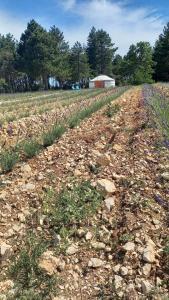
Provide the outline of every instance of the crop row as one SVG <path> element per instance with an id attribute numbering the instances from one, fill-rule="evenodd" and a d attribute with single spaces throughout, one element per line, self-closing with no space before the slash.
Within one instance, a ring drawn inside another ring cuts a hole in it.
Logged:
<path id="1" fill-rule="evenodd" d="M 58 110 L 54 116 L 53 121 L 50 125 L 47 122 L 47 120 L 41 120 L 41 125 L 36 119 L 36 124 L 34 124 L 32 133 L 30 134 L 27 125 L 24 129 L 23 133 L 20 137 L 16 136 L 15 143 L 12 138 L 12 134 L 8 139 L 8 145 L 4 144 L 4 148 L 1 153 L 0 160 L 1 168 L 3 172 L 11 170 L 13 166 L 18 160 L 18 158 L 22 160 L 28 158 L 32 157 L 38 153 L 42 148 L 52 145 L 68 128 L 72 128 L 78 125 L 84 118 L 88 117 L 99 109 L 103 106 L 109 103 L 114 99 L 120 96 L 128 88 L 119 88 L 105 91 L 103 94 L 92 97 L 87 100 L 82 101 L 77 103 L 74 103 L 64 110 Z M 42 125 L 42 130 L 39 129 Z M 51 121 L 51 115 L 49 119 Z M 13 143 L 10 142 L 13 140 Z"/>
<path id="2" fill-rule="evenodd" d="M 81 100 L 81 99 L 90 97 L 92 95 L 96 95 L 103 92 L 103 90 L 96 91 L 86 90 L 82 92 L 74 92 L 69 94 L 61 93 L 56 97 L 56 95 L 47 99 L 45 98 L 42 99 L 24 102 L 11 103 L 7 103 L 7 106 L 3 105 L 4 106 L 0 106 L 0 115 L 1 125 L 5 122 L 12 122 L 12 121 L 27 117 L 31 115 L 42 114 L 46 111 L 49 111 L 58 106 L 63 106 L 68 105 L 72 103 L 77 100 Z"/>

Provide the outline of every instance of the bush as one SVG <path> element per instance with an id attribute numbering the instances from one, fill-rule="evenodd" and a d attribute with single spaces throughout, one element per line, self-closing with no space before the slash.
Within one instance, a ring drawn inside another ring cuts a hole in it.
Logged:
<path id="1" fill-rule="evenodd" d="M 66 129 L 64 125 L 58 125 L 54 126 L 52 130 L 49 131 L 43 135 L 43 146 L 46 147 L 47 147 L 53 144 L 55 140 L 59 139 L 64 133 Z"/>
<path id="2" fill-rule="evenodd" d="M 19 158 L 18 153 L 11 150 L 6 150 L 8 151 L 4 151 L 0 156 L 0 165 L 3 173 L 6 173 L 12 170 L 15 164 L 18 162 Z"/>
<path id="3" fill-rule="evenodd" d="M 57 196 L 49 190 L 46 196 L 46 200 L 50 203 L 48 206 L 46 202 L 46 207 L 48 207 L 48 213 L 50 217 L 52 226 L 54 226 L 58 233 L 60 233 L 66 230 L 71 230 L 72 226 L 76 227 L 76 226 L 84 221 L 89 217 L 95 213 L 101 203 L 102 199 L 103 199 L 103 195 L 92 186 L 89 181 L 85 181 L 81 183 L 74 185 L 71 190 L 67 189 L 63 189 L 59 195 Z M 51 195 L 52 199 L 49 199 Z"/>
<path id="4" fill-rule="evenodd" d="M 39 143 L 37 141 L 33 141 L 34 140 L 24 143 L 23 148 L 24 155 L 28 158 L 31 158 L 39 153 L 41 147 Z"/>
<path id="5" fill-rule="evenodd" d="M 10 278 L 14 280 L 15 284 L 15 299 L 22 300 L 35 300 L 50 299 L 50 293 L 55 291 L 56 285 L 56 281 L 55 277 L 50 276 L 41 269 L 38 264 L 40 257 L 47 248 L 47 244 L 43 242 L 38 240 L 35 236 L 30 235 L 26 242 L 25 248 L 20 252 L 19 257 L 15 259 L 12 265 L 9 270 L 9 274 Z"/>
<path id="6" fill-rule="evenodd" d="M 107 108 L 106 115 L 109 117 L 113 117 L 118 111 L 119 113 L 120 107 L 118 104 L 113 105 L 109 104 L 111 105 L 108 105 L 108 110 Z"/>

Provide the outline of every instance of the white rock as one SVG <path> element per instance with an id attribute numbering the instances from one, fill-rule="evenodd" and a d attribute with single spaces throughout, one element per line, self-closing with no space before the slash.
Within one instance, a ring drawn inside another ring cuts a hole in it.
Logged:
<path id="1" fill-rule="evenodd" d="M 143 267 L 143 273 L 145 276 L 149 276 L 151 269 L 151 264 L 146 263 Z"/>
<path id="2" fill-rule="evenodd" d="M 105 244 L 101 242 L 92 242 L 91 245 L 94 249 L 98 250 L 102 250 L 105 249 Z"/>
<path id="3" fill-rule="evenodd" d="M 81 238 L 85 235 L 85 230 L 82 229 L 78 229 L 77 232 L 78 237 Z"/>
<path id="4" fill-rule="evenodd" d="M 169 181 L 169 172 L 165 172 L 161 174 L 161 178 L 167 181 Z"/>
<path id="5" fill-rule="evenodd" d="M 65 262 L 61 260 L 61 259 L 54 256 L 52 251 L 47 251 L 43 253 L 39 260 L 39 267 L 44 270 L 45 270 L 47 274 L 52 275 L 58 270 L 60 271 L 64 269 L 65 265 Z"/>
<path id="6" fill-rule="evenodd" d="M 132 242 L 127 242 L 123 247 L 124 250 L 129 251 L 134 251 L 135 249 L 135 244 Z"/>
<path id="7" fill-rule="evenodd" d="M 21 186 L 21 190 L 27 192 L 34 190 L 36 187 L 35 185 L 31 183 L 26 183 L 28 184 L 25 184 Z"/>
<path id="8" fill-rule="evenodd" d="M 113 271 L 116 273 L 118 273 L 120 270 L 121 265 L 119 264 L 117 264 L 117 265 L 113 267 Z"/>
<path id="9" fill-rule="evenodd" d="M 21 169 L 22 174 L 23 172 L 23 177 L 28 177 L 32 174 L 32 170 L 30 166 L 28 165 L 30 164 L 26 164 L 22 166 Z"/>
<path id="10" fill-rule="evenodd" d="M 93 268 L 97 268 L 101 267 L 105 264 L 103 260 L 96 258 L 91 258 L 88 264 L 88 266 Z"/>
<path id="11" fill-rule="evenodd" d="M 98 186 L 102 188 L 104 192 L 112 194 L 110 193 L 112 193 L 116 192 L 116 188 L 114 182 L 106 179 L 102 179 L 98 180 Z"/>
<path id="12" fill-rule="evenodd" d="M 143 259 L 145 262 L 152 263 L 155 261 L 155 252 L 154 248 L 150 245 L 146 247 L 143 252 Z"/>
<path id="13" fill-rule="evenodd" d="M 91 240 L 93 236 L 94 235 L 90 232 L 87 232 L 86 236 L 85 237 L 86 241 Z"/>
<path id="14" fill-rule="evenodd" d="M 12 251 L 12 247 L 4 242 L 1 242 L 0 245 L 0 254 L 2 258 L 2 259 L 6 259 L 11 255 Z"/>
<path id="15" fill-rule="evenodd" d="M 150 283 L 150 282 L 146 280 L 142 280 L 141 282 L 141 286 L 143 294 L 147 294 L 150 293 L 153 287 Z"/>
<path id="16" fill-rule="evenodd" d="M 122 288 L 123 278 L 120 276 L 119 275 L 115 275 L 114 280 L 115 289 L 117 290 L 121 288 Z"/>
<path id="17" fill-rule="evenodd" d="M 79 249 L 77 245 L 73 244 L 71 246 L 70 245 L 66 251 L 66 254 L 69 255 L 73 255 L 79 251 Z"/>
<path id="18" fill-rule="evenodd" d="M 122 268 L 121 266 L 120 273 L 122 276 L 126 276 L 128 273 L 128 269 L 127 268 L 123 266 Z"/>
<path id="19" fill-rule="evenodd" d="M 6 200 L 7 192 L 6 191 L 2 191 L 0 194 L 0 200 Z"/>
<path id="20" fill-rule="evenodd" d="M 115 198 L 114 197 L 110 197 L 104 200 L 106 206 L 109 211 L 111 211 L 112 208 L 115 207 Z"/>

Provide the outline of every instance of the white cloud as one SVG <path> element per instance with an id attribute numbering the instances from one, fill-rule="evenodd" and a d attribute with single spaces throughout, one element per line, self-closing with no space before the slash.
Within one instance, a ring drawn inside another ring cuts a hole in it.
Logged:
<path id="1" fill-rule="evenodd" d="M 10 32 L 16 39 L 19 39 L 21 34 L 25 29 L 27 21 L 25 20 L 19 19 L 15 17 L 4 11 L 0 11 L 0 33 L 2 34 L 6 34 Z"/>
<path id="2" fill-rule="evenodd" d="M 76 2 L 76 0 L 62 0 L 61 3 L 63 6 L 65 10 L 67 10 L 71 9 L 75 6 Z"/>
<path id="3" fill-rule="evenodd" d="M 107 0 L 87 0 L 79 2 L 77 0 L 76 6 L 72 6 L 68 9 L 81 18 L 81 25 L 77 27 L 78 26 L 65 27 L 64 29 L 65 37 L 69 40 L 71 44 L 78 40 L 85 43 L 90 29 L 93 25 L 97 28 L 102 28 L 107 31 L 110 35 L 113 41 L 119 48 L 118 52 L 125 54 L 131 44 L 137 42 L 141 40 L 148 41 L 153 45 L 158 36 L 161 32 L 164 26 L 163 22 L 159 17 L 155 15 L 155 10 L 153 9 L 143 7 L 141 8 L 133 8 L 127 7 L 124 3 L 115 1 Z"/>

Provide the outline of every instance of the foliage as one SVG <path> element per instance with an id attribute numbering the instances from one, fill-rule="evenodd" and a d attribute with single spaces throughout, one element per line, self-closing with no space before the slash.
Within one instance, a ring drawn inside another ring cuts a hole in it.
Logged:
<path id="1" fill-rule="evenodd" d="M 114 44 L 113 44 L 109 35 L 106 31 L 102 30 L 97 30 L 93 27 L 90 32 L 88 37 L 87 44 L 87 51 L 89 63 L 93 77 L 94 76 L 101 74 L 105 74 L 110 75 L 112 74 L 112 63 L 113 57 L 117 49 L 118 48 L 114 48 Z"/>
<path id="2" fill-rule="evenodd" d="M 123 78 L 129 83 L 132 84 L 136 84 L 151 83 L 153 82 L 152 78 L 153 72 L 153 64 L 154 66 L 153 59 L 153 54 L 152 49 L 149 43 L 147 42 L 140 42 L 135 45 L 131 45 L 127 54 L 124 58 L 122 63 L 121 64 L 121 70 Z"/>
<path id="3" fill-rule="evenodd" d="M 39 153 L 39 152 L 41 148 L 40 144 L 36 141 L 32 140 L 31 141 L 25 142 L 23 146 L 23 150 L 24 154 L 27 158 L 31 158 Z"/>
<path id="4" fill-rule="evenodd" d="M 56 282 L 55 278 L 48 275 L 42 271 L 38 265 L 38 259 L 46 249 L 46 243 L 38 241 L 35 236 L 30 235 L 28 238 L 24 249 L 20 251 L 19 257 L 15 258 L 15 259 L 9 270 L 9 276 L 14 280 L 16 289 L 16 293 L 15 298 L 21 300 L 29 300 L 27 299 L 37 300 L 50 299 L 50 293 L 54 291 Z M 36 298 L 37 294 L 39 296 Z"/>
<path id="5" fill-rule="evenodd" d="M 47 202 L 50 201 L 50 203 L 47 210 L 52 224 L 57 232 L 63 235 L 63 231 L 67 230 L 69 231 L 72 227 L 75 227 L 86 220 L 89 216 L 94 214 L 99 206 L 103 198 L 102 194 L 93 187 L 88 181 L 84 181 L 79 184 L 75 184 L 69 189 L 66 188 L 62 190 L 60 194 L 57 196 L 49 190 L 47 194 Z M 45 201 L 46 203 L 46 198 Z"/>
<path id="6" fill-rule="evenodd" d="M 164 28 L 163 32 L 159 37 L 159 38 L 156 42 L 154 50 L 154 61 L 156 62 L 155 67 L 155 79 L 158 81 L 169 81 L 169 50 L 168 52 L 169 44 L 169 23 L 167 23 L 167 24 Z"/>
<path id="7" fill-rule="evenodd" d="M 119 113 L 120 108 L 119 104 L 111 105 L 112 104 L 108 105 L 108 107 L 106 111 L 106 115 L 109 117 L 113 117 L 118 111 Z"/>
<path id="8" fill-rule="evenodd" d="M 0 156 L 0 165 L 3 173 L 7 173 L 7 172 L 11 171 L 15 164 L 18 162 L 19 158 L 17 152 L 15 152 L 11 150 L 5 150 L 7 151 L 3 151 Z"/>
<path id="9" fill-rule="evenodd" d="M 57 125 L 55 126 L 49 131 L 43 135 L 43 146 L 46 147 L 47 147 L 53 144 L 55 140 L 59 139 L 64 133 L 66 129 L 64 125 Z"/>
<path id="10" fill-rule="evenodd" d="M 73 81 L 78 82 L 84 80 L 89 77 L 89 67 L 88 60 L 85 49 L 79 42 L 76 42 L 74 46 L 72 48 L 70 54 L 70 61 L 71 77 Z"/>

